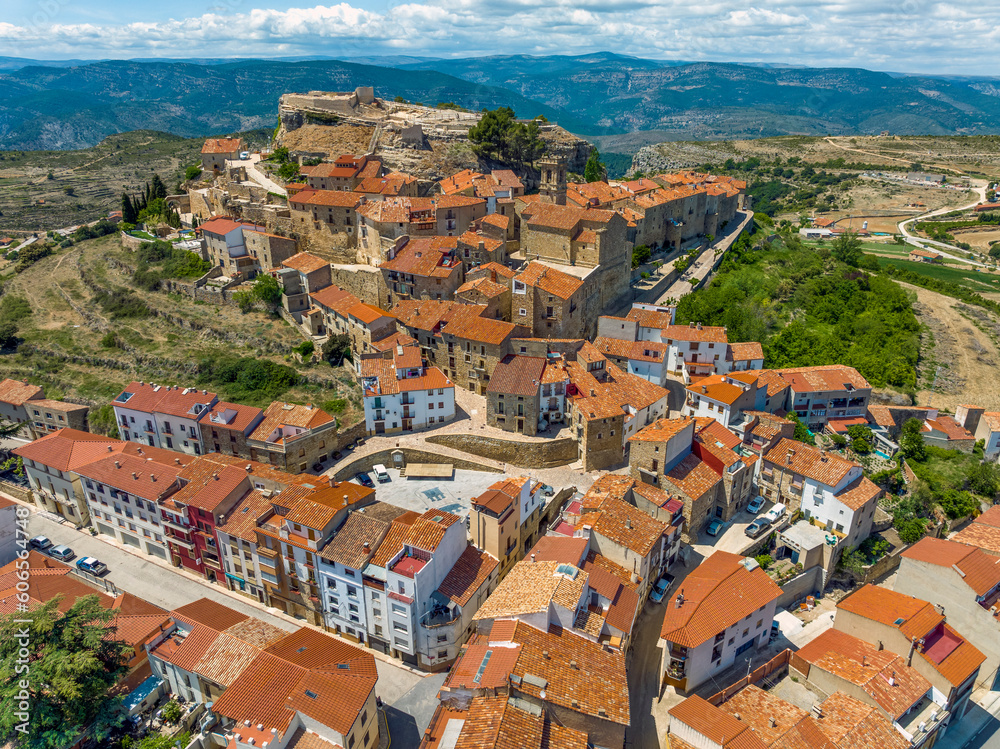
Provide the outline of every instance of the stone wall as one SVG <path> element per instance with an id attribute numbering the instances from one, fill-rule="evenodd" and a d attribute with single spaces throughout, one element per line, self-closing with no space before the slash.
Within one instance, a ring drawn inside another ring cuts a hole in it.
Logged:
<path id="1" fill-rule="evenodd" d="M 388 290 L 381 272 L 376 268 L 367 269 L 356 266 L 339 267 L 335 264 L 332 268 L 332 283 L 352 293 L 364 303 L 388 309 Z"/>
<path id="2" fill-rule="evenodd" d="M 509 440 L 472 434 L 444 434 L 428 436 L 426 441 L 483 457 L 507 463 L 511 465 L 526 468 L 547 468 L 566 465 L 577 460 L 577 442 L 570 438 L 555 439 L 532 443 Z"/>
<path id="3" fill-rule="evenodd" d="M 784 608 L 789 609 L 810 595 L 821 596 L 823 588 L 823 566 L 817 565 L 804 571 L 780 586 L 782 592 L 776 603 L 776 609 Z"/>

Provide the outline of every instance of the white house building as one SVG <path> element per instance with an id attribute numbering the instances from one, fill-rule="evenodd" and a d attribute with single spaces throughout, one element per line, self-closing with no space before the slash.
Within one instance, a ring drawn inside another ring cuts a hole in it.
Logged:
<path id="1" fill-rule="evenodd" d="M 662 666 L 663 680 L 681 691 L 691 691 L 713 676 L 731 667 L 741 659 L 750 657 L 757 648 L 766 646 L 781 590 L 759 566 L 756 560 L 717 550 L 692 572 L 664 604 L 666 611 L 660 635 L 660 644 L 663 649 Z"/>
<path id="2" fill-rule="evenodd" d="M 371 435 L 415 430 L 451 421 L 455 416 L 454 384 L 436 367 L 423 367 L 420 349 L 414 346 L 407 347 L 397 346 L 391 360 L 380 358 L 361 360 L 361 381 L 364 394 L 364 407 L 367 433 Z"/>
<path id="3" fill-rule="evenodd" d="M 121 439 L 160 448 L 196 455 L 204 454 L 199 423 L 217 401 L 217 394 L 194 388 L 184 388 L 132 381 L 112 402 Z"/>

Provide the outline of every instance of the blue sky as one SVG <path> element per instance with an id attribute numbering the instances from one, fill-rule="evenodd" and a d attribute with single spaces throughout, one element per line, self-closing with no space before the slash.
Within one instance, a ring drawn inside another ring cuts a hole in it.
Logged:
<path id="1" fill-rule="evenodd" d="M 148 0 L 4 0 L 0 20 L 0 55 L 49 59 L 79 58 L 284 56 L 317 54 L 341 57 L 398 54 L 445 57 L 496 54 L 575 54 L 606 50 L 648 58 L 787 63 L 814 66 L 845 66 L 906 72 L 1000 75 L 995 59 L 1000 46 L 1000 4 L 921 0 L 700 0 L 350 0 L 328 5 L 282 0 L 177 0 L 153 3 Z"/>

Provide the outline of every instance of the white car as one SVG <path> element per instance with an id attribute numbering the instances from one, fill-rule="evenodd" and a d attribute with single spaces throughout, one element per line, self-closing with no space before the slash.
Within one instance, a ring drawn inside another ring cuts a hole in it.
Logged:
<path id="1" fill-rule="evenodd" d="M 772 523 L 777 522 L 786 512 L 786 506 L 782 503 L 776 504 L 765 513 L 764 517 L 770 519 Z"/>
<path id="2" fill-rule="evenodd" d="M 751 514 L 755 515 L 760 512 L 765 502 L 764 496 L 758 495 L 748 504 L 747 508 L 747 512 Z"/>

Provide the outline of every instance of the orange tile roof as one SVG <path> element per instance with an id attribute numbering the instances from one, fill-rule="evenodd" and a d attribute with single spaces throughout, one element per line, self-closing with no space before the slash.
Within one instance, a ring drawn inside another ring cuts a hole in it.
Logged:
<path id="1" fill-rule="evenodd" d="M 363 570 L 375 554 L 390 528 L 390 522 L 367 516 L 365 513 L 351 512 L 332 538 L 322 549 L 320 555 L 324 558 L 356 570 Z"/>
<path id="2" fill-rule="evenodd" d="M 454 254 L 458 239 L 454 237 L 422 237 L 412 239 L 398 251 L 392 259 L 383 261 L 380 267 L 385 270 L 425 277 L 442 278 L 460 274 L 461 262 Z"/>
<path id="3" fill-rule="evenodd" d="M 889 650 L 881 650 L 863 640 L 836 629 L 830 629 L 823 632 L 798 650 L 796 655 L 816 668 L 863 689 L 873 700 L 896 721 L 931 690 L 931 683 L 915 669 L 907 665 L 903 658 Z"/>
<path id="4" fill-rule="evenodd" d="M 672 315 L 668 312 L 633 307 L 628 312 L 624 319 L 638 323 L 639 327 L 664 330 L 673 327 L 671 321 Z"/>
<path id="5" fill-rule="evenodd" d="M 666 442 L 679 434 L 686 429 L 693 426 L 693 420 L 688 417 L 682 417 L 674 419 L 660 419 L 645 427 L 629 438 L 629 441 L 650 442 Z M 695 432 L 692 428 L 692 437 Z"/>
<path id="6" fill-rule="evenodd" d="M 730 349 L 732 357 L 732 361 L 744 361 L 759 360 L 763 361 L 764 357 L 761 343 L 757 342 L 738 342 L 736 343 L 730 343 Z"/>
<path id="7" fill-rule="evenodd" d="M 208 233 L 221 236 L 226 235 L 235 230 L 242 228 L 243 224 L 228 217 L 222 216 L 217 216 L 202 224 L 197 228 L 203 233 Z"/>
<path id="8" fill-rule="evenodd" d="M 439 586 L 438 592 L 453 602 L 461 606 L 468 604 L 474 594 L 480 590 L 499 565 L 499 561 L 487 553 L 479 550 L 470 544 L 466 548 L 456 561 Z"/>
<path id="9" fill-rule="evenodd" d="M 931 431 L 932 429 L 944 433 L 948 440 L 973 440 L 974 436 L 967 430 L 955 421 L 953 417 L 946 415 L 942 415 L 935 419 L 926 419 L 923 431 Z"/>
<path id="10" fill-rule="evenodd" d="M 704 326 L 700 324 L 694 325 L 673 325 L 663 328 L 661 335 L 668 343 L 675 340 L 693 342 L 727 343 L 727 331 L 725 327 Z"/>
<path id="11" fill-rule="evenodd" d="M 759 566 L 748 569 L 745 557 L 717 550 L 689 574 L 674 597 L 665 604 L 667 608 L 660 634 L 661 638 L 685 647 L 696 647 L 763 606 L 777 599 L 782 591 Z M 683 592 L 682 605 L 676 606 L 676 599 Z"/>
<path id="12" fill-rule="evenodd" d="M 582 280 L 537 261 L 531 261 L 521 273 L 515 278 L 529 286 L 535 287 L 566 301 L 584 285 Z"/>
<path id="13" fill-rule="evenodd" d="M 527 209 L 523 212 L 522 221 L 526 218 L 526 222 L 529 227 L 540 227 L 556 229 L 567 231 L 575 231 L 581 221 L 588 221 L 606 223 L 617 215 L 609 210 L 581 208 L 573 206 L 562 206 L 554 204 L 536 203 L 531 205 L 530 215 Z"/>
<path id="14" fill-rule="evenodd" d="M 379 567 L 385 568 L 393 557 L 404 548 L 412 525 L 419 516 L 415 513 L 408 512 L 391 521 L 390 529 L 369 564 Z"/>
<path id="15" fill-rule="evenodd" d="M 250 491 L 251 485 L 245 470 L 232 466 L 222 466 L 201 456 L 196 458 L 191 463 L 184 467 L 178 475 L 182 488 L 171 496 L 170 501 L 175 504 L 182 503 L 213 513 L 221 502 L 244 486 L 246 491 Z"/>
<path id="16" fill-rule="evenodd" d="M 668 524 L 658 520 L 628 503 L 615 497 L 610 497 L 601 504 L 599 517 L 593 525 L 593 531 L 618 545 L 628 549 L 644 557 L 650 554 L 655 548 L 669 528 Z"/>
<path id="17" fill-rule="evenodd" d="M 488 393 L 534 396 L 538 394 L 543 372 L 546 366 L 546 359 L 538 357 L 507 355 L 494 369 L 487 388 Z"/>
<path id="18" fill-rule="evenodd" d="M 587 733 L 558 724 L 544 710 L 539 714 L 527 712 L 503 696 L 495 697 L 478 697 L 472 700 L 460 733 L 453 749 L 585 749 L 588 745 Z"/>
<path id="19" fill-rule="evenodd" d="M 461 309 L 456 312 L 441 330 L 442 333 L 462 339 L 486 344 L 497 345 L 515 334 L 522 327 L 511 323 L 499 320 L 481 317 L 479 315 L 485 308 L 478 305 L 460 305 Z"/>
<path id="20" fill-rule="evenodd" d="M 38 386 L 29 384 L 25 381 L 7 378 L 0 382 L 0 402 L 18 406 L 43 394 L 43 389 Z"/>
<path id="21" fill-rule="evenodd" d="M 246 431 L 257 417 L 263 413 L 259 408 L 230 402 L 218 401 L 206 412 L 201 421 L 206 426 L 242 432 Z"/>
<path id="22" fill-rule="evenodd" d="M 342 317 L 346 317 L 348 310 L 360 303 L 360 299 L 351 293 L 335 285 L 331 285 L 310 294 L 311 299 L 318 305 L 340 314 Z"/>
<path id="23" fill-rule="evenodd" d="M 266 441 L 275 430 L 281 426 L 289 426 L 307 429 L 313 429 L 334 421 L 334 417 L 315 407 L 279 402 L 275 401 L 264 411 L 263 420 L 251 434 L 250 439 L 262 441 Z"/>
<path id="24" fill-rule="evenodd" d="M 240 138 L 215 138 L 206 140 L 201 150 L 201 154 L 218 154 L 237 153 L 241 150 L 242 142 Z"/>
<path id="25" fill-rule="evenodd" d="M 124 442 L 117 439 L 71 429 L 61 429 L 14 449 L 13 452 L 24 459 L 32 460 L 40 464 L 63 471 L 72 471 L 77 467 L 93 462 L 102 456 L 114 452 L 121 452 L 125 446 Z"/>
<path id="26" fill-rule="evenodd" d="M 781 438 L 763 457 L 767 463 L 785 468 L 831 487 L 838 485 L 855 468 L 860 468 L 859 464 L 836 455 L 825 452 L 816 447 L 787 438 Z"/>
<path id="27" fill-rule="evenodd" d="M 523 645 L 512 674 L 522 680 L 517 690 L 539 700 L 542 690 L 546 693 L 545 700 L 566 709 L 626 726 L 630 723 L 629 697 L 624 655 L 606 650 L 600 645 L 563 629 L 552 627 L 546 633 L 522 622 L 517 622 L 510 641 Z M 545 687 L 539 686 L 524 679 L 527 674 L 545 680 Z"/>
<path id="28" fill-rule="evenodd" d="M 309 206 L 338 207 L 353 209 L 357 208 L 365 196 L 357 192 L 350 192 L 334 190 L 303 190 L 297 197 L 288 199 L 290 204 L 294 203 Z"/>
<path id="29" fill-rule="evenodd" d="M 717 744 L 728 748 L 734 746 L 733 742 L 744 733 L 752 735 L 751 728 L 726 712 L 718 708 L 697 695 L 692 695 L 668 710 L 670 716 Z M 766 746 L 761 740 L 757 746 Z M 754 744 L 747 744 L 748 748 Z"/>
<path id="30" fill-rule="evenodd" d="M 144 457 L 122 453 L 107 456 L 85 465 L 77 467 L 75 471 L 81 476 L 153 502 L 173 492 L 177 484 L 177 477 L 182 469 L 182 465 L 161 463 Z"/>
<path id="31" fill-rule="evenodd" d="M 851 385 L 855 389 L 870 389 L 871 385 L 854 368 L 843 365 L 822 365 L 822 366 L 791 368 L 773 370 L 797 393 L 813 392 L 836 392 L 847 390 L 847 385 Z"/>
<path id="32" fill-rule="evenodd" d="M 665 482 L 674 487 L 692 500 L 696 500 L 715 489 L 721 483 L 721 476 L 695 454 L 691 453 L 664 475 Z M 668 491 L 668 487 L 663 487 Z"/>
<path id="33" fill-rule="evenodd" d="M 940 614 L 929 602 L 884 588 L 870 584 L 862 587 L 838 603 L 837 608 L 880 623 L 898 628 L 907 637 L 922 637 L 944 620 L 944 615 Z"/>
<path id="34" fill-rule="evenodd" d="M 307 252 L 300 252 L 282 261 L 281 265 L 286 268 L 290 268 L 305 274 L 308 274 L 329 266 L 329 261 Z"/>

